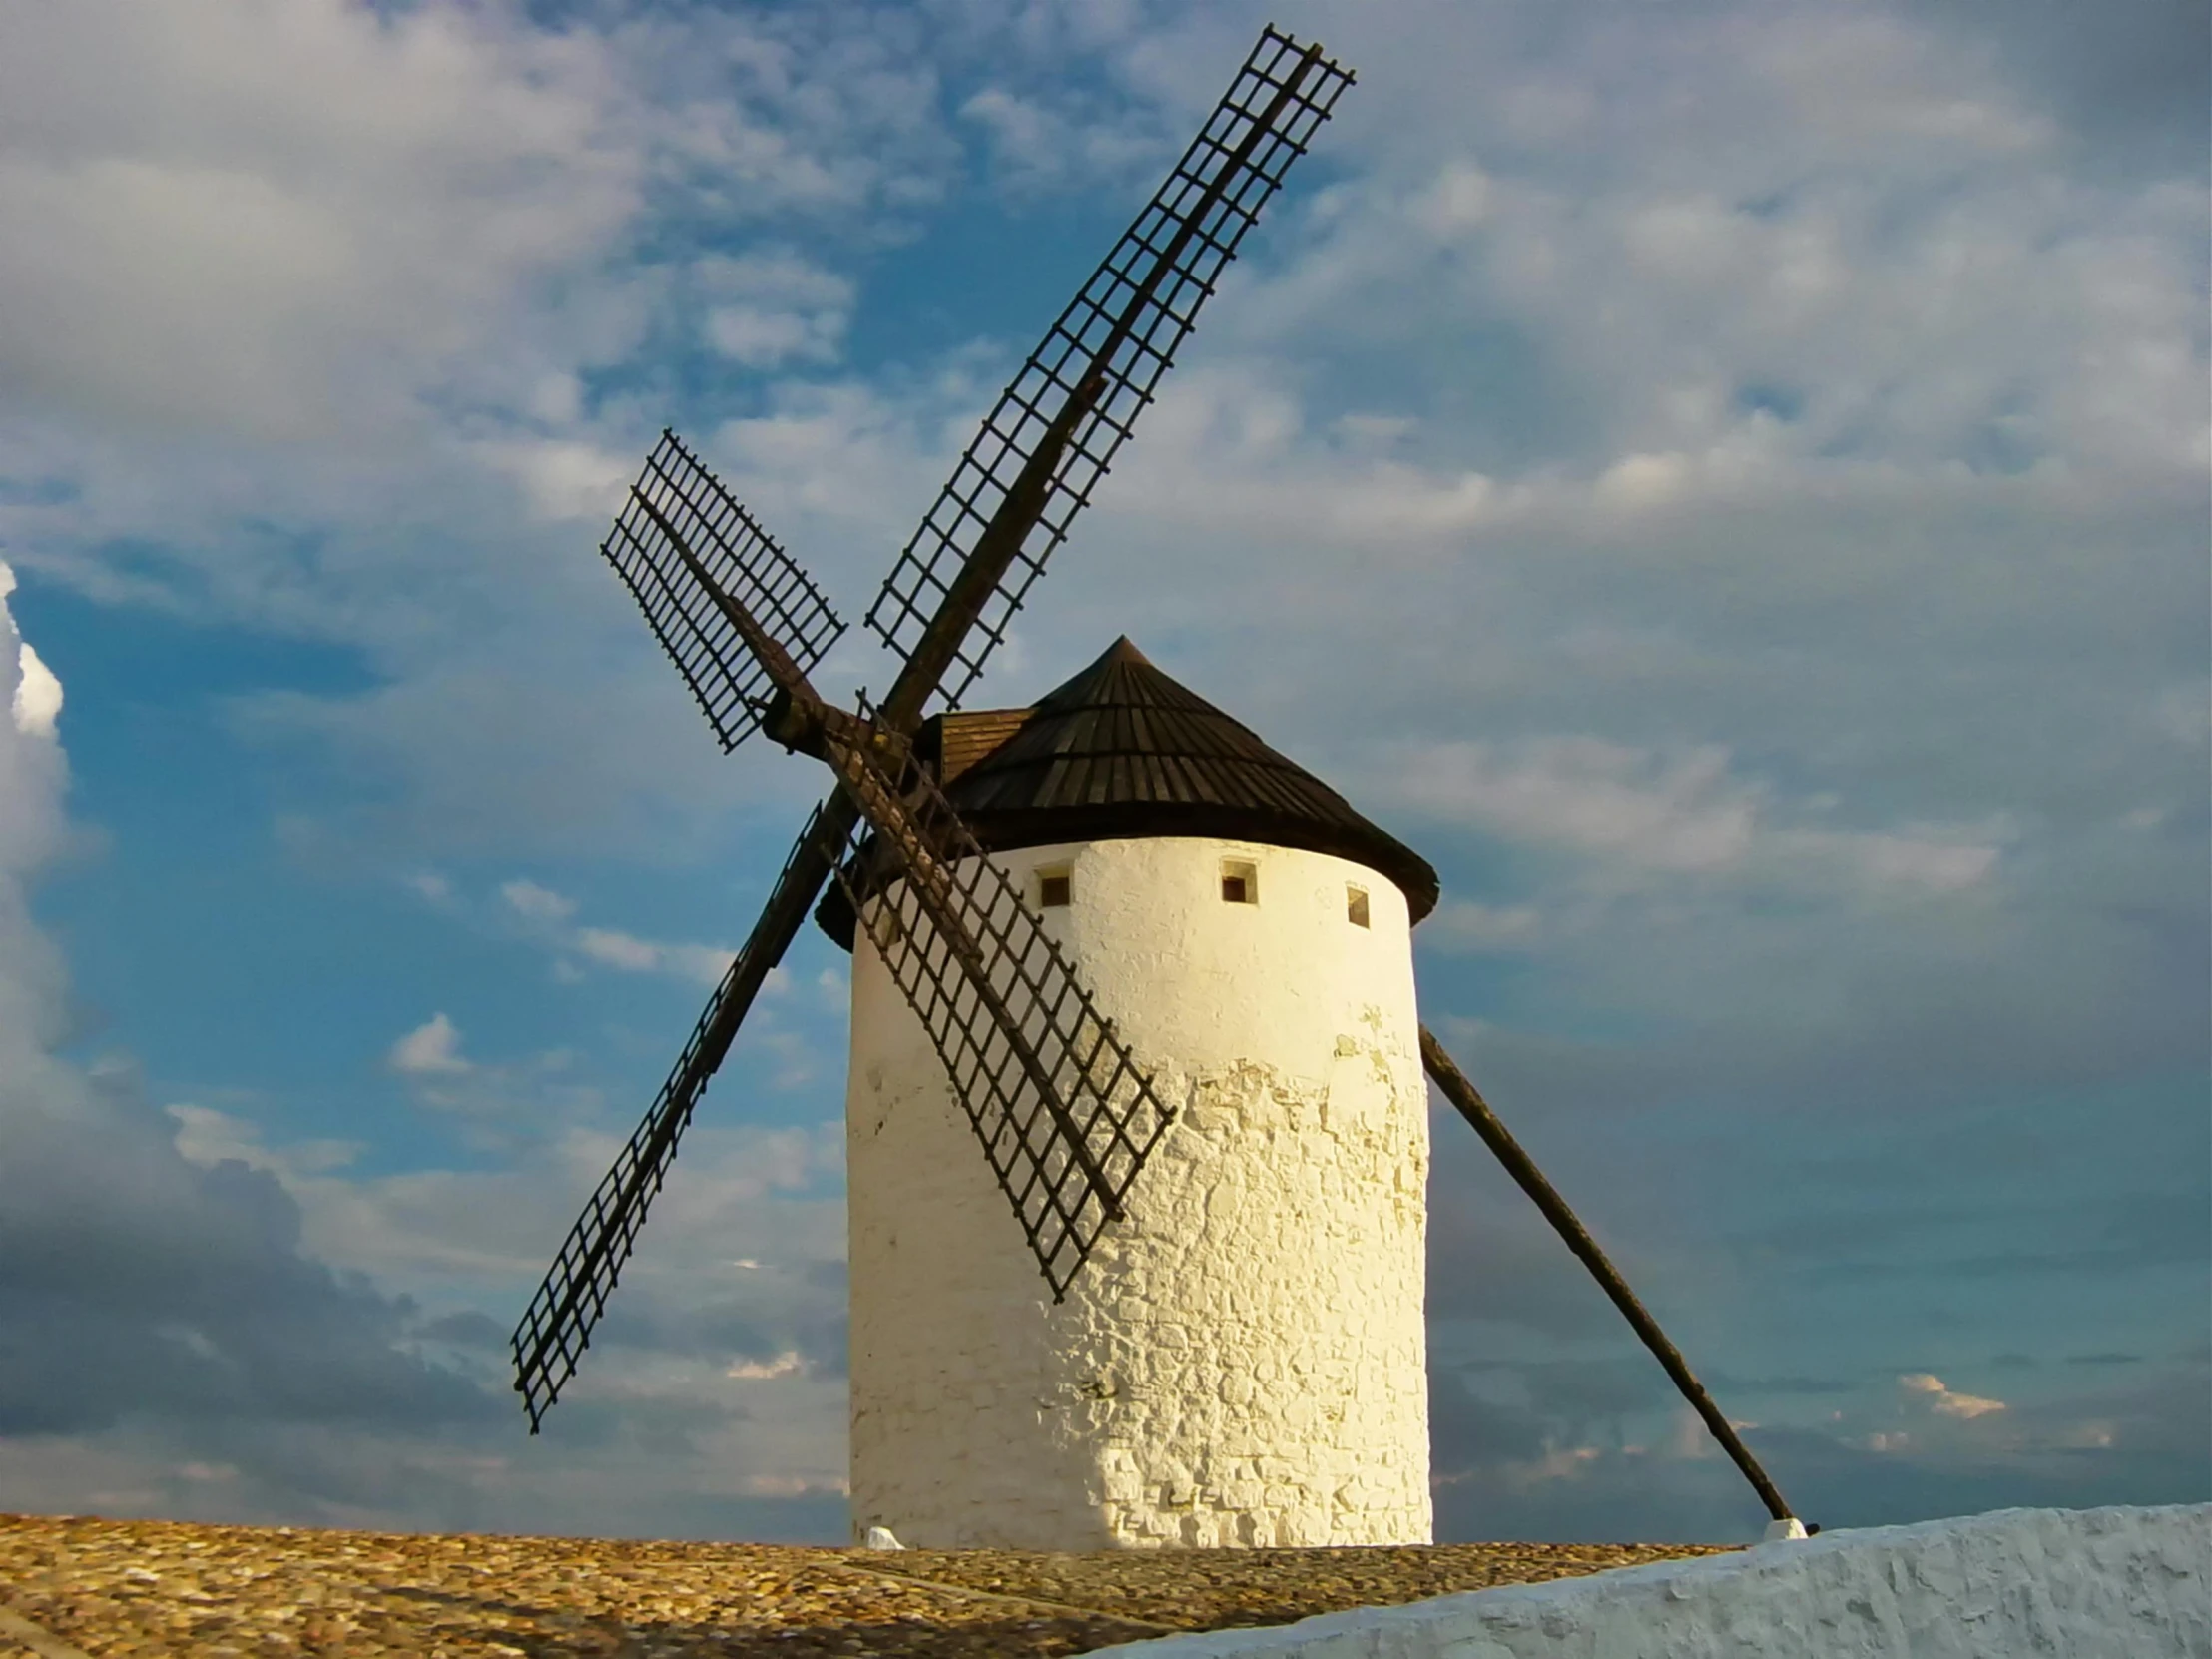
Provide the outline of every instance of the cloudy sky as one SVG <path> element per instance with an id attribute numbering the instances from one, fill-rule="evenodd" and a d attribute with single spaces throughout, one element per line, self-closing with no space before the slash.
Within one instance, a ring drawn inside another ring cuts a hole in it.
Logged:
<path id="1" fill-rule="evenodd" d="M 507 1387 L 502 1343 L 571 1218 L 660 1079 L 823 780 L 765 745 L 725 760 L 593 547 L 659 427 L 674 422 L 855 617 L 1010 370 L 1151 189 L 1269 15 L 1253 5 L 436 0 L 0 0 L 0 1509 L 443 1528 L 832 1540 L 843 1538 L 842 956 L 811 933 L 784 966 L 716 1085 L 583 1376 L 533 1440 Z M 1307 763 L 1435 861 L 1447 896 L 1416 940 L 1426 1016 L 1607 1244 L 1807 1518 L 1840 1527 L 1993 1508 L 2212 1498 L 2212 1143 L 2208 1143 L 2207 12 L 2199 0 L 1280 1 L 1272 15 L 1361 74 L 1265 223 L 978 697 L 1021 702 L 1127 631 L 1164 667 Z M 1431 1316 L 1439 1537 L 1736 1538 L 1762 1514 L 1599 1295 L 1449 1113 L 1436 1119 Z M 857 628 L 820 677 L 838 693 L 890 674 Z"/>

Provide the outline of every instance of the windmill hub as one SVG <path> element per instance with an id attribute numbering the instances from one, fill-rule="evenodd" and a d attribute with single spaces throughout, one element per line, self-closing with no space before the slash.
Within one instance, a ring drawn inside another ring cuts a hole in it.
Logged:
<path id="1" fill-rule="evenodd" d="M 1409 926 L 1436 898 L 1429 866 L 1257 736 L 1153 667 L 1125 640 L 1031 709 L 949 716 L 924 728 L 917 747 L 938 757 L 947 797 L 1037 914 L 1177 1115 L 1062 1301 L 1051 1299 L 934 1047 L 862 929 L 854 957 L 846 1151 L 850 1238 L 853 1528 L 884 1525 L 919 1547 L 1291 1546 L 1428 1542 L 1430 1533 L 1423 1288 L 1427 1124 Z M 850 914 L 830 907 L 824 924 L 849 940 Z"/>

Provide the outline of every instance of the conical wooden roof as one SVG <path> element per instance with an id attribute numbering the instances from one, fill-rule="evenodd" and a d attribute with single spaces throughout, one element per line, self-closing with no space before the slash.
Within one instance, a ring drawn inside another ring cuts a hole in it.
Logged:
<path id="1" fill-rule="evenodd" d="M 1199 836 L 1249 841 L 1338 855 L 1376 869 L 1401 887 L 1415 923 L 1435 908 L 1439 892 L 1436 873 L 1424 859 L 1356 811 L 1338 792 L 1263 742 L 1248 728 L 1159 670 L 1124 636 L 1087 667 L 1026 710 L 988 711 L 937 717 L 917 737 L 921 753 L 937 765 L 949 798 L 985 849 L 1000 850 L 1075 841 L 1163 836 Z M 826 930 L 849 945 L 851 916 L 834 887 L 821 917 Z"/>

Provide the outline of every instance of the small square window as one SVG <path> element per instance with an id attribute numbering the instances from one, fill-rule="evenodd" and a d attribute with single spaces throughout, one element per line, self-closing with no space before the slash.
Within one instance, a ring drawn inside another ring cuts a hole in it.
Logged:
<path id="1" fill-rule="evenodd" d="M 1369 895 L 1365 889 L 1347 884 L 1347 913 L 1349 921 L 1356 926 L 1367 928 L 1371 926 Z"/>
<path id="2" fill-rule="evenodd" d="M 1071 873 L 1066 867 L 1038 871 L 1040 907 L 1048 908 L 1069 906 L 1071 899 Z"/>
<path id="3" fill-rule="evenodd" d="M 1235 860 L 1224 860 L 1221 867 L 1221 894 L 1224 902 L 1256 905 L 1258 901 L 1257 867 L 1250 862 Z"/>

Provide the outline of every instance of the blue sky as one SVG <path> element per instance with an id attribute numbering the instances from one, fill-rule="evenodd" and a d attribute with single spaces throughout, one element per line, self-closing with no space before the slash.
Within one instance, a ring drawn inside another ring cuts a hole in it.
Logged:
<path id="1" fill-rule="evenodd" d="M 0 1508 L 315 1523 L 762 1538 L 842 1538 L 841 956 L 809 933 L 724 1068 L 582 1378 L 533 1441 L 506 1386 L 503 1338 L 746 928 L 822 778 L 761 745 L 726 760 L 593 549 L 639 456 L 673 421 L 855 619 L 1000 384 L 1171 162 L 1268 14 L 1231 5 L 579 6 L 0 0 L 1 150 L 0 261 Z M 2212 1132 L 2207 1120 L 2206 16 L 2196 4 L 1415 3 L 1279 7 L 1362 77 L 1270 213 L 978 695 L 1019 703 L 1119 635 L 1329 779 L 1438 865 L 1446 899 L 1416 937 L 1425 1015 L 1627 1271 L 1805 1516 L 1836 1527 L 2034 1503 L 2161 1502 L 2212 1497 Z M 1578 1268 L 1450 1114 L 1437 1118 L 1430 1309 L 1439 1537 L 1744 1537 L 1760 1510 Z M 882 689 L 889 669 L 855 628 L 820 679 Z"/>

